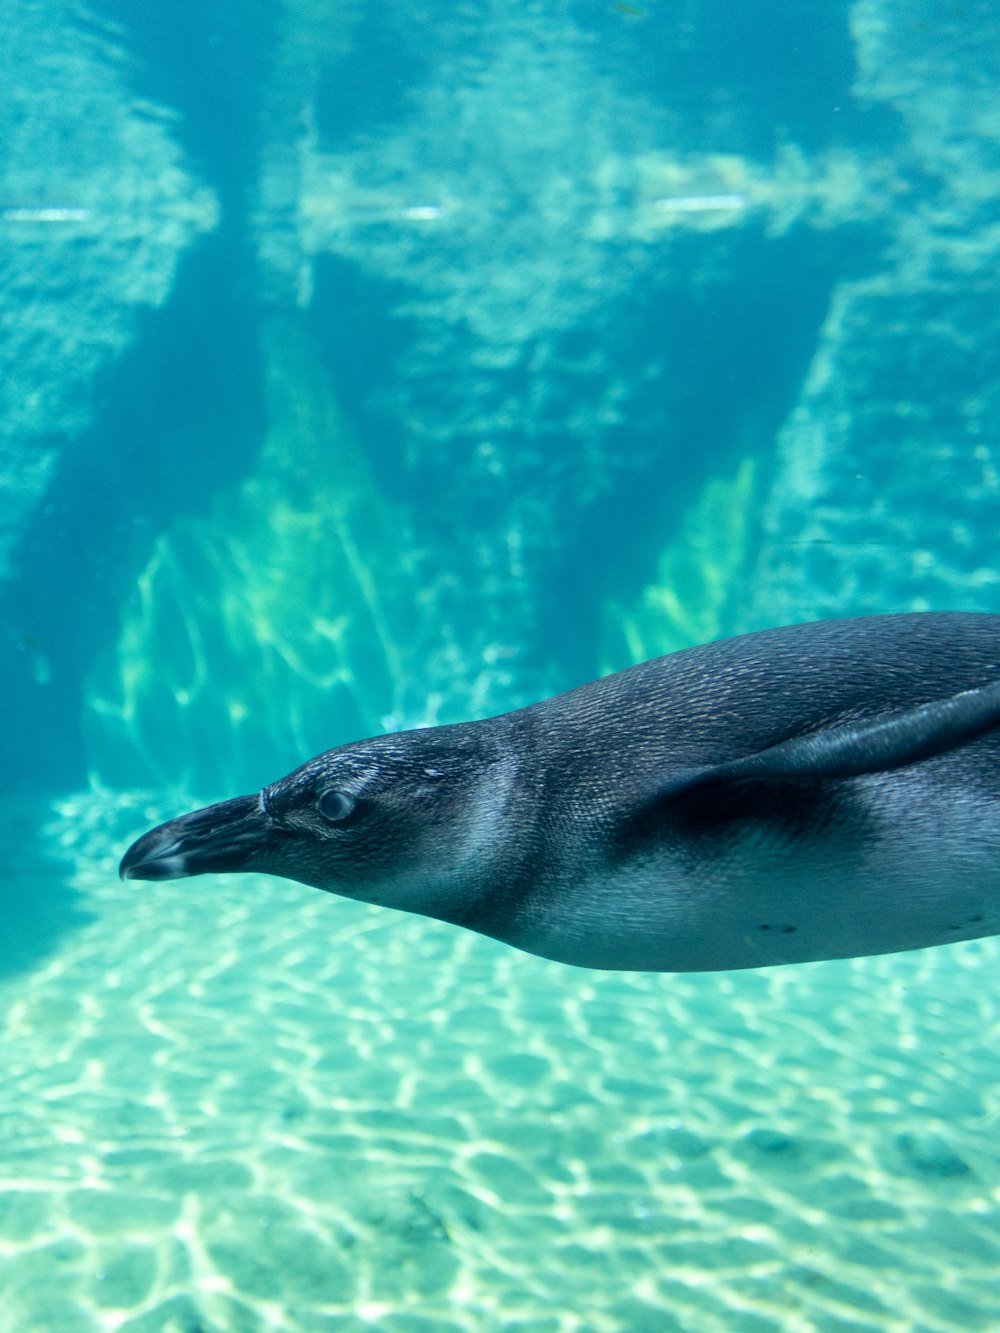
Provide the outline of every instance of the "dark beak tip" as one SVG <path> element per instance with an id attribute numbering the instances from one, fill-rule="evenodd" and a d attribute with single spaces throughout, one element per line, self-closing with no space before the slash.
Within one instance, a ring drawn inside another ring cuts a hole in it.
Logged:
<path id="1" fill-rule="evenodd" d="M 158 829 L 153 829 L 134 841 L 126 850 L 120 861 L 118 869 L 119 880 L 123 882 L 127 880 L 139 880 L 145 877 L 144 872 L 150 869 L 155 864 L 160 842 Z"/>
<path id="2" fill-rule="evenodd" d="M 133 843 L 126 851 L 120 861 L 118 868 L 118 874 L 119 880 L 123 882 L 127 880 L 135 878 L 135 872 L 139 859 L 134 854 L 137 843 Z"/>
<path id="3" fill-rule="evenodd" d="M 122 857 L 118 868 L 119 880 L 160 881 L 187 878 L 204 873 L 222 873 L 242 869 L 248 857 L 260 846 L 267 830 L 260 825 L 261 814 L 257 797 L 246 796 L 236 798 L 180 816 L 150 830 L 132 843 Z"/>

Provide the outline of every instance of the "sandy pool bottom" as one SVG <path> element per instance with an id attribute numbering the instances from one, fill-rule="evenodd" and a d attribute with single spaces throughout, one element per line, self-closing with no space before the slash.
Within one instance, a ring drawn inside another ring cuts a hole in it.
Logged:
<path id="1" fill-rule="evenodd" d="M 30 878 L 31 893 L 72 892 L 84 915 L 51 941 L 46 954 L 0 980 L 0 1326 L 3 1333 L 249 1333 L 272 1328 L 297 1333 L 458 1333 L 470 1330 L 603 1333 L 939 1333 L 1000 1329 L 1000 953 L 995 940 L 902 956 L 745 973 L 680 976 L 592 974 L 536 960 L 456 930 L 257 877 L 120 885 L 114 865 L 129 838 L 166 813 L 135 796 L 92 793 L 58 802 L 44 819 L 44 843 L 59 855 Z"/>

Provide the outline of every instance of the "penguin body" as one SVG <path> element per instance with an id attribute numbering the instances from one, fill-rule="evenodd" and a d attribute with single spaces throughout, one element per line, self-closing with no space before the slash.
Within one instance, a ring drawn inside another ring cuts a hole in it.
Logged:
<path id="1" fill-rule="evenodd" d="M 673 653 L 500 717 L 373 738 L 327 751 L 254 796 L 240 797 L 170 821 L 140 838 L 122 858 L 123 878 L 164 879 L 212 871 L 251 870 L 279 874 L 338 894 L 443 919 L 548 958 L 585 967 L 667 971 L 716 970 L 899 951 L 1000 932 L 1000 615 L 929 613 L 821 622 L 770 630 Z"/>

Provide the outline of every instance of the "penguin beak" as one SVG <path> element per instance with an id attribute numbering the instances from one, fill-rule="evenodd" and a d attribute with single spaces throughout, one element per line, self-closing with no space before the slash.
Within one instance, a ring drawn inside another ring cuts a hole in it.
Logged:
<path id="1" fill-rule="evenodd" d="M 248 867 L 274 835 L 258 794 L 234 798 L 173 819 L 147 832 L 130 846 L 121 861 L 119 869 L 120 878 L 154 881 L 181 878 L 203 873 L 239 871 Z"/>

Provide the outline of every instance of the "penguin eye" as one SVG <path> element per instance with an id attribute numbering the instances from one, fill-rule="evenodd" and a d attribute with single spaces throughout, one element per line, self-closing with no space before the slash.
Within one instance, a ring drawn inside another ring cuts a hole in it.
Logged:
<path id="1" fill-rule="evenodd" d="M 316 807 L 320 814 L 333 823 L 342 823 L 354 812 L 356 805 L 355 799 L 346 793 L 334 788 L 330 788 L 321 792 L 316 799 Z"/>

